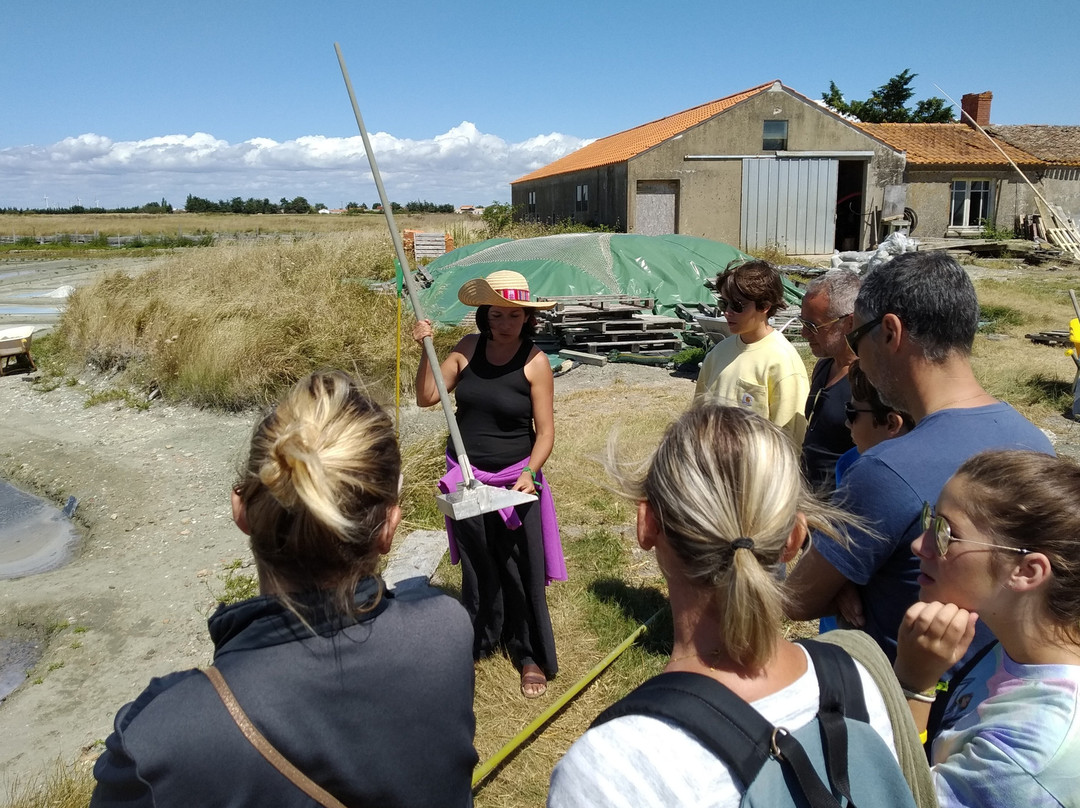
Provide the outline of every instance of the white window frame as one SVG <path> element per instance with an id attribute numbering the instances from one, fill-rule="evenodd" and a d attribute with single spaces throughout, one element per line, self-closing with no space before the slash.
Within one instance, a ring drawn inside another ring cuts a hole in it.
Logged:
<path id="1" fill-rule="evenodd" d="M 970 178 L 968 179 L 954 179 L 950 186 L 949 229 L 956 232 L 975 233 L 982 230 L 984 220 L 992 222 L 994 201 L 993 194 L 993 181 L 985 178 Z"/>

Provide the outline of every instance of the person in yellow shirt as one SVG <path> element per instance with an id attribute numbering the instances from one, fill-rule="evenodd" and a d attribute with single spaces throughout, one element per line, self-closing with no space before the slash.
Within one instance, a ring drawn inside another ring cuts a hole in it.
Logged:
<path id="1" fill-rule="evenodd" d="M 732 334 L 712 348 L 703 362 L 695 390 L 694 403 L 706 402 L 745 407 L 767 418 L 788 434 L 798 448 L 801 444 L 807 425 L 803 410 L 810 388 L 804 362 L 790 342 L 769 324 L 769 318 L 784 305 L 783 286 L 780 271 L 764 260 L 751 260 L 728 268 L 718 276 L 716 285 L 720 298 L 719 303 Z"/>

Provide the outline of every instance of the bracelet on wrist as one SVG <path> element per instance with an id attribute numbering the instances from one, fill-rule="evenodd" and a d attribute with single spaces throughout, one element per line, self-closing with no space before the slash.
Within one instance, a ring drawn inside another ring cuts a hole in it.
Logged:
<path id="1" fill-rule="evenodd" d="M 536 473 L 529 466 L 525 466 L 522 471 L 522 473 L 527 473 L 530 475 L 533 482 L 535 485 L 536 479 Z"/>
<path id="2" fill-rule="evenodd" d="M 923 703 L 931 704 L 935 702 L 938 690 L 937 686 L 920 691 L 914 691 L 901 684 L 901 689 L 903 694 L 906 699 Z"/>

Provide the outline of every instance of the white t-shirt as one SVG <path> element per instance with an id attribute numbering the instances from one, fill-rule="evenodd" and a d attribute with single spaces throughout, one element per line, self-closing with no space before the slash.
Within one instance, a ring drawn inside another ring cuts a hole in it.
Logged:
<path id="1" fill-rule="evenodd" d="M 547 804 L 551 808 L 582 808 L 600 806 L 624 806 L 628 808 L 671 808 L 677 806 L 724 808 L 738 805 L 743 793 L 724 763 L 688 733 L 669 721 L 645 716 L 631 715 L 620 717 L 587 731 L 568 751 L 552 772 Z M 808 671 L 788 687 L 750 704 L 770 722 L 793 731 L 812 721 L 819 708 L 819 688 L 812 661 L 804 649 Z M 871 725 L 896 755 L 890 720 L 881 694 L 869 673 L 857 662 Z"/>

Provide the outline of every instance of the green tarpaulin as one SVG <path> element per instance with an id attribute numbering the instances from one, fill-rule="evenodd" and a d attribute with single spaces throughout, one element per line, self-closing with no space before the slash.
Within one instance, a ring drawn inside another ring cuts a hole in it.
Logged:
<path id="1" fill-rule="evenodd" d="M 426 267 L 433 279 L 432 285 L 418 293 L 426 316 L 439 324 L 457 324 L 469 321 L 474 310 L 457 301 L 457 290 L 467 281 L 505 268 L 525 275 L 534 297 L 603 295 L 625 295 L 654 298 L 654 313 L 671 315 L 679 302 L 694 310 L 698 303 L 715 305 L 716 297 L 704 284 L 712 279 L 732 261 L 750 258 L 736 248 L 717 241 L 681 235 L 650 236 L 606 233 L 586 233 L 548 236 L 516 240 L 495 239 L 462 247 L 436 259 Z M 803 292 L 785 280 L 785 294 L 790 304 L 798 304 Z"/>

